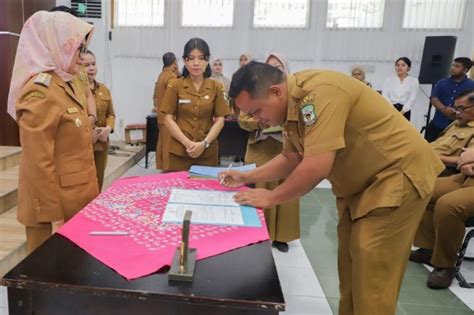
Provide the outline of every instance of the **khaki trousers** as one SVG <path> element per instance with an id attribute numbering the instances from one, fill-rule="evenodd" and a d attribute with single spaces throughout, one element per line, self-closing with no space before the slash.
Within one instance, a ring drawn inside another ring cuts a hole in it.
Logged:
<path id="1" fill-rule="evenodd" d="M 156 150 L 156 168 L 161 170 L 169 168 L 169 158 L 168 160 L 169 151 L 168 149 L 171 136 L 164 123 L 158 122 L 158 129 L 159 131 L 158 136 L 158 140 Z"/>
<path id="2" fill-rule="evenodd" d="M 94 151 L 94 155 L 96 170 L 99 188 L 99 191 L 101 191 L 103 186 L 104 176 L 108 158 L 108 156 L 109 142 L 105 143 L 101 143 L 101 150 L 96 150 Z"/>
<path id="3" fill-rule="evenodd" d="M 51 228 L 51 224 L 45 223 L 34 227 L 26 226 L 26 239 L 27 253 L 30 254 L 50 237 L 52 232 Z"/>
<path id="4" fill-rule="evenodd" d="M 288 202 L 269 208 L 265 208 L 264 211 L 267 227 L 271 240 L 283 242 L 288 242 L 300 238 L 300 218 L 299 199 L 295 199 Z M 253 143 L 248 143 L 246 152 L 245 161 L 246 164 L 255 163 L 258 167 L 266 163 L 282 152 L 283 148 L 283 143 L 273 138 L 269 138 Z M 284 180 L 278 181 L 256 183 L 256 187 L 272 190 L 281 184 Z"/>
<path id="5" fill-rule="evenodd" d="M 410 181 L 405 176 L 404 180 L 403 197 L 401 205 L 396 208 L 380 208 L 372 210 L 365 216 L 355 220 L 351 219 L 348 205 L 343 198 L 337 198 L 337 204 L 340 220 L 338 226 L 339 249 L 338 256 L 338 265 L 340 284 L 340 296 L 339 315 L 392 315 L 396 314 L 397 299 L 415 233 L 430 198 L 421 199 Z"/>
<path id="6" fill-rule="evenodd" d="M 433 249 L 433 255 L 431 261 L 432 265 L 441 268 L 454 267 L 457 259 L 457 255 L 463 240 L 465 233 L 465 221 L 471 217 L 474 217 L 474 181 L 468 184 L 464 182 L 463 175 L 453 175 L 453 176 L 438 178 L 435 187 L 433 195 L 415 236 L 414 245 L 418 247 Z"/>

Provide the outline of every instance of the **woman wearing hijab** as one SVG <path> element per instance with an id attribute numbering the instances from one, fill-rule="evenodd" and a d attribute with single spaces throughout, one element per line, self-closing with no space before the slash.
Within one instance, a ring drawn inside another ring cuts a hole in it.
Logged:
<path id="1" fill-rule="evenodd" d="M 212 74 L 210 78 L 219 82 L 224 86 L 225 93 L 227 94 L 229 90 L 230 86 L 230 80 L 226 77 L 224 76 L 223 71 L 223 63 L 221 59 L 214 59 L 212 62 L 212 68 L 211 66 Z"/>
<path id="2" fill-rule="evenodd" d="M 159 76 L 156 83 L 153 97 L 155 109 L 157 113 L 157 119 L 159 132 L 158 135 L 158 141 L 156 149 L 156 168 L 161 170 L 169 168 L 168 152 L 168 148 L 171 137 L 165 125 L 164 118 L 165 120 L 165 114 L 161 112 L 162 104 L 167 88 L 169 81 L 178 77 L 179 73 L 177 59 L 174 53 L 168 52 L 162 56 L 163 64 L 162 71 Z"/>
<path id="3" fill-rule="evenodd" d="M 85 51 L 94 27 L 67 13 L 39 11 L 32 15 L 26 22 L 21 33 L 14 66 L 8 101 L 8 112 L 17 119 L 22 147 L 19 176 L 18 199 L 18 220 L 26 226 L 27 251 L 30 253 L 39 246 L 62 225 L 99 194 L 91 139 L 92 135 L 87 112 L 87 105 L 76 96 L 72 82 L 73 75 L 77 71 L 80 55 Z"/>
<path id="4" fill-rule="evenodd" d="M 362 82 L 367 85 L 367 86 L 372 87 L 371 83 L 366 81 L 366 75 L 365 70 L 361 67 L 354 67 L 351 72 L 351 76 L 356 79 Z"/>
<path id="5" fill-rule="evenodd" d="M 243 53 L 239 58 L 239 67 L 241 67 L 246 64 L 247 64 L 253 60 L 252 55 L 248 53 Z"/>
<path id="6" fill-rule="evenodd" d="M 255 163 L 258 167 L 269 161 L 282 152 L 283 148 L 282 128 L 267 128 L 258 124 L 250 114 L 241 114 L 239 117 L 239 124 L 241 128 L 251 132 L 248 142 L 245 159 L 246 164 Z M 281 252 L 287 252 L 289 249 L 287 242 L 300 238 L 299 199 L 296 199 L 289 202 L 275 206 L 270 208 L 264 209 L 267 227 L 274 246 Z M 288 60 L 283 54 L 277 53 L 272 53 L 266 58 L 266 63 L 271 65 L 286 73 L 290 72 Z M 257 183 L 256 187 L 272 190 L 278 186 L 283 181 L 273 181 L 275 182 Z"/>

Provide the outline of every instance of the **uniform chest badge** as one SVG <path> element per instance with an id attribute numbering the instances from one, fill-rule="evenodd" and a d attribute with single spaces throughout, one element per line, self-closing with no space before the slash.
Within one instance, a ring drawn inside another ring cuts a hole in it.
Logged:
<path id="1" fill-rule="evenodd" d="M 305 104 L 301 107 L 301 111 L 304 123 L 307 126 L 313 125 L 316 121 L 317 118 L 315 113 L 313 104 Z"/>
<path id="2" fill-rule="evenodd" d="M 38 91 L 34 91 L 28 94 L 28 95 L 24 97 L 24 100 L 27 101 L 32 98 L 39 98 L 43 99 L 45 96 L 45 94 L 41 92 Z"/>
<path id="3" fill-rule="evenodd" d="M 81 127 L 82 125 L 82 121 L 78 118 L 76 118 L 75 121 L 75 123 L 77 127 Z"/>
<path id="4" fill-rule="evenodd" d="M 75 107 L 69 107 L 68 109 L 67 107 L 67 112 L 70 114 L 74 113 L 78 113 L 78 109 Z"/>
<path id="5" fill-rule="evenodd" d="M 204 98 L 204 99 L 208 100 L 209 99 L 209 95 L 205 95 Z"/>

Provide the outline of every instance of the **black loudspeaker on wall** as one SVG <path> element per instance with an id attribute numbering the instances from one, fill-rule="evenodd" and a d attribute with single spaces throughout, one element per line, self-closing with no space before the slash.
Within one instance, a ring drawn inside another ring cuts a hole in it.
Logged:
<path id="1" fill-rule="evenodd" d="M 449 73 L 449 70 L 453 60 L 457 38 L 456 36 L 426 36 L 425 41 L 419 77 L 419 84 L 434 84 L 439 80 L 448 77 Z"/>

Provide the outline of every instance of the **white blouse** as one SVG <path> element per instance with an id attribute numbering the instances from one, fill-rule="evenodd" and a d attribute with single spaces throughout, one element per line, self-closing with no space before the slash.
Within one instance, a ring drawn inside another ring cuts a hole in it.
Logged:
<path id="1" fill-rule="evenodd" d="M 413 109 L 415 101 L 419 87 L 419 83 L 418 79 L 410 76 L 408 76 L 401 82 L 397 75 L 386 79 L 383 87 L 382 94 L 387 100 L 393 104 L 403 104 L 402 112 L 407 112 Z"/>

